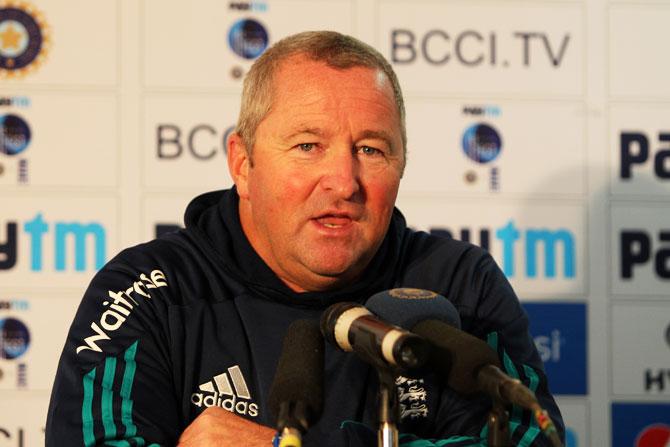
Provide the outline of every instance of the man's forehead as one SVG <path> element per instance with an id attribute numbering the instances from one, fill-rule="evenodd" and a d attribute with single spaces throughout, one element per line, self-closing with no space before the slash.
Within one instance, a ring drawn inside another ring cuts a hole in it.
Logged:
<path id="1" fill-rule="evenodd" d="M 299 79 L 308 80 L 311 78 L 322 78 L 329 74 L 335 77 L 342 75 L 349 75 L 354 73 L 360 77 L 361 82 L 366 81 L 372 81 L 376 87 L 383 89 L 387 86 L 391 88 L 390 81 L 382 69 L 375 67 L 371 67 L 363 64 L 342 68 L 331 65 L 324 60 L 316 60 L 307 56 L 306 54 L 299 53 L 290 56 L 283 60 L 279 65 L 274 79 L 285 79 L 290 82 Z"/>

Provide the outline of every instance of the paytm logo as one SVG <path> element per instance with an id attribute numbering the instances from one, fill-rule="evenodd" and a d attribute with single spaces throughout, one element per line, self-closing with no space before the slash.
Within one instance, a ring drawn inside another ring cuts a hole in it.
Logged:
<path id="1" fill-rule="evenodd" d="M 536 278 L 541 274 L 546 278 L 556 278 L 559 274 L 568 279 L 576 277 L 575 237 L 573 232 L 565 228 L 550 229 L 546 228 L 519 228 L 512 218 L 505 225 L 494 229 L 484 228 L 479 230 L 479 238 L 478 245 L 487 250 L 499 249 L 502 255 L 502 270 L 508 278 L 513 278 L 517 275 L 522 274 L 529 278 Z M 460 228 L 459 239 L 467 242 L 478 243 L 471 239 L 471 228 Z M 452 237 L 459 236 L 448 229 L 440 228 L 431 228 L 430 233 Z M 518 248 L 523 252 L 525 261 L 521 272 L 517 271 L 517 256 Z M 491 237 L 492 233 L 498 243 L 496 247 L 491 247 Z"/>
<path id="2" fill-rule="evenodd" d="M 653 270 L 657 278 L 665 280 L 670 278 L 670 248 L 667 244 L 670 240 L 670 231 L 664 229 L 655 234 L 649 232 L 644 229 L 638 228 L 634 229 L 628 228 L 620 232 L 620 277 L 625 280 L 630 280 L 634 279 L 635 270 L 643 268 L 648 264 L 653 264 Z"/>
<path id="3" fill-rule="evenodd" d="M 30 246 L 29 258 L 30 262 L 30 270 L 36 272 L 42 271 L 49 260 L 45 259 L 44 248 L 49 239 L 53 242 L 53 256 L 52 265 L 55 271 L 62 272 L 72 268 L 76 271 L 86 271 L 88 262 L 87 257 L 89 243 L 93 244 L 92 248 L 94 253 L 92 267 L 97 270 L 103 266 L 106 261 L 106 232 L 104 227 L 98 222 L 83 223 L 74 221 L 62 221 L 48 222 L 40 212 L 35 217 L 21 224 L 15 221 L 0 222 L 0 230 L 4 226 L 4 241 L 0 240 L 0 270 L 9 270 L 14 268 L 19 258 L 19 234 L 28 238 Z"/>
<path id="4" fill-rule="evenodd" d="M 530 331 L 545 368 L 551 390 L 554 394 L 571 395 L 587 395 L 586 320 L 586 305 L 582 303 L 561 303 L 523 302 L 522 304 L 529 316 L 530 322 Z"/>
<path id="5" fill-rule="evenodd" d="M 649 142 L 653 138 L 646 134 L 639 132 L 621 132 L 620 137 L 620 178 L 625 181 L 631 180 L 634 176 L 636 170 L 646 165 L 653 164 L 653 171 L 657 179 L 664 180 L 670 179 L 670 142 L 670 133 L 664 132 L 659 132 L 657 136 L 657 147 L 655 148 Z"/>
<path id="6" fill-rule="evenodd" d="M 651 403 L 613 402 L 611 414 L 612 447 L 666 447 L 670 441 L 670 403 Z"/>

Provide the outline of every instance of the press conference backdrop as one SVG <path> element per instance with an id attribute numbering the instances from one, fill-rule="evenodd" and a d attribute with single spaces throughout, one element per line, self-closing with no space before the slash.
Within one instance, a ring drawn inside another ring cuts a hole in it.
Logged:
<path id="1" fill-rule="evenodd" d="M 188 199 L 201 192 L 231 186 L 223 142 L 236 121 L 242 77 L 265 47 L 287 35 L 301 30 L 332 29 L 357 36 L 380 50 L 391 62 L 403 86 L 407 104 L 409 159 L 398 202 L 412 227 L 478 243 L 491 252 L 515 288 L 531 318 L 531 330 L 566 420 L 568 446 L 665 446 L 670 436 L 670 63 L 668 56 L 670 1 L 357 0 L 171 1 L 0 1 L 0 446 L 41 446 L 51 383 L 67 329 L 83 292 L 93 273 L 122 248 L 147 240 L 181 222 Z"/>

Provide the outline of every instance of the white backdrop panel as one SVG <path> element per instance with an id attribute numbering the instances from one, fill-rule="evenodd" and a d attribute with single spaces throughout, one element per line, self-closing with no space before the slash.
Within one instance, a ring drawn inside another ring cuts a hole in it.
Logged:
<path id="1" fill-rule="evenodd" d="M 64 85 L 82 87 L 115 87 L 119 79 L 120 40 L 119 25 L 120 1 L 92 2 L 84 0 L 60 0 L 56 2 L 44 0 L 37 0 L 26 5 L 34 5 L 39 14 L 35 15 L 45 25 L 41 27 L 48 43 L 43 62 L 38 67 L 34 65 L 28 69 L 32 73 L 24 79 L 2 80 L 10 84 Z"/>
<path id="2" fill-rule="evenodd" d="M 661 300 L 667 301 L 670 279 L 670 250 L 668 250 L 670 234 L 668 223 L 670 219 L 670 208 L 665 204 L 630 204 L 618 203 L 612 205 L 611 214 L 612 223 L 611 234 L 611 285 L 614 295 L 627 295 L 640 299 L 644 298 L 649 299 L 656 297 Z"/>
<path id="3" fill-rule="evenodd" d="M 670 396 L 670 318 L 670 303 L 660 303 L 656 305 L 646 304 L 616 304 L 612 308 L 612 336 L 613 346 L 617 346 L 612 351 L 612 386 L 614 395 L 665 396 Z"/>
<path id="4" fill-rule="evenodd" d="M 667 25 L 670 20 L 670 4 L 652 4 L 640 2 L 640 4 L 614 4 L 609 7 L 609 86 L 611 95 L 616 97 L 651 98 L 649 99 L 670 98 L 670 66 L 667 62 Z"/>
<path id="5" fill-rule="evenodd" d="M 109 188 L 118 186 L 119 144 L 118 101 L 115 94 L 77 92 L 73 93 L 48 92 L 32 94 L 24 98 L 31 104 L 26 107 L 11 106 L 3 110 L 3 114 L 11 114 L 19 117 L 29 126 L 31 135 L 29 144 L 24 151 L 19 154 L 9 157 L 0 152 L 0 161 L 5 170 L 0 177 L 0 186 L 10 186 L 19 184 L 19 159 L 25 159 L 27 164 L 27 181 L 19 186 L 24 190 L 28 187 L 62 187 L 77 188 L 86 187 Z M 95 116 L 94 120 L 89 118 Z"/>
<path id="6" fill-rule="evenodd" d="M 228 43 L 228 32 L 238 20 L 249 17 L 248 11 L 236 11 L 229 7 L 229 3 L 215 0 L 200 0 L 191 2 L 187 5 L 180 2 L 167 2 L 160 0 L 145 0 L 143 11 L 143 63 L 145 84 L 150 87 L 178 86 L 204 88 L 240 88 L 240 74 L 246 72 L 253 61 L 239 56 L 232 51 Z M 328 0 L 306 1 L 286 0 L 288 1 L 259 2 L 266 6 L 254 11 L 254 19 L 266 29 L 269 45 L 299 30 L 330 29 L 352 34 L 353 2 L 345 0 Z M 232 70 L 237 70 L 239 74 L 233 74 Z"/>
<path id="7" fill-rule="evenodd" d="M 14 359 L 0 358 L 0 370 L 2 374 L 0 381 L 0 390 L 8 390 L 17 389 L 50 391 L 54 380 L 58 360 L 62 351 L 67 333 L 78 305 L 78 300 L 73 299 L 72 295 L 64 292 L 42 291 L 9 295 L 4 293 L 0 295 L 0 301 L 12 303 L 18 301 L 23 302 L 25 307 L 11 306 L 7 309 L 0 309 L 0 320 L 10 318 L 20 321 L 29 330 L 29 343 L 24 354 Z M 84 295 L 82 290 L 78 295 Z"/>
<path id="8" fill-rule="evenodd" d="M 409 148 L 408 165 L 401 187 L 406 193 L 429 193 L 444 192 L 485 196 L 492 191 L 491 179 L 492 169 L 497 169 L 497 192 L 503 195 L 532 195 L 579 198 L 584 195 L 586 181 L 583 106 L 579 104 L 552 102 L 521 102 L 499 101 L 492 104 L 447 100 L 408 98 L 407 106 L 408 144 Z M 499 155 L 489 163 L 479 163 L 466 156 L 462 139 L 467 128 L 482 123 L 494 128 L 502 141 Z M 484 111 L 474 116 L 469 110 Z"/>
<path id="9" fill-rule="evenodd" d="M 635 103 L 618 103 L 609 107 L 609 155 L 611 186 L 611 193 L 614 198 L 639 197 L 645 199 L 653 198 L 666 199 L 670 196 L 670 106 L 663 104 Z"/>
<path id="10" fill-rule="evenodd" d="M 143 145 L 144 164 L 143 169 L 144 184 L 150 188 L 192 187 L 196 190 L 204 191 L 233 185 L 228 170 L 224 137 L 236 124 L 239 105 L 239 95 L 220 96 L 204 95 L 171 94 L 169 95 L 151 95 L 145 98 L 144 106 Z"/>
<path id="11" fill-rule="evenodd" d="M 584 68 L 583 15 L 582 5 L 578 3 L 567 4 L 534 2 L 450 2 L 418 1 L 408 2 L 379 0 L 378 5 L 379 26 L 376 45 L 392 62 L 406 93 L 470 95 L 495 94 L 504 95 L 579 96 L 584 90 Z"/>

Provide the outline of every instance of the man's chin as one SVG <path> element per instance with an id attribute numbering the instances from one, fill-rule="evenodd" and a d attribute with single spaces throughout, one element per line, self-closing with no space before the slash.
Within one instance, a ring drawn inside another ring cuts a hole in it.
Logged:
<path id="1" fill-rule="evenodd" d="M 324 257 L 317 262 L 312 263 L 312 265 L 308 266 L 309 270 L 317 276 L 321 277 L 326 281 L 331 281 L 334 283 L 339 283 L 351 281 L 358 277 L 364 269 L 368 262 L 361 262 L 361 258 L 345 257 L 339 258 L 332 256 L 324 255 Z"/>

